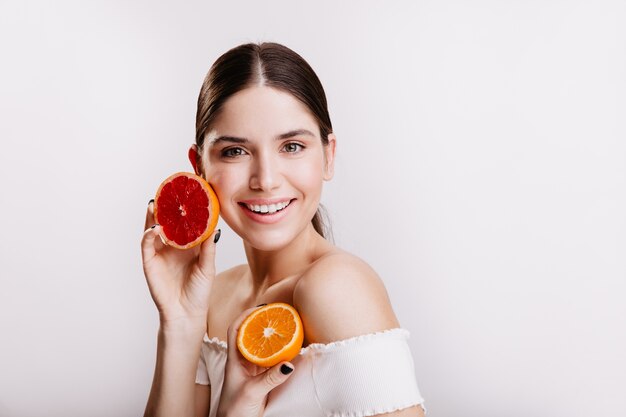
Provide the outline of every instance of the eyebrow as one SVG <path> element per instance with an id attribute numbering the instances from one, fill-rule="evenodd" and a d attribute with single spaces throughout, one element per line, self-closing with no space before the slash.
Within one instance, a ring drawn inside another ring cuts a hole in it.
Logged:
<path id="1" fill-rule="evenodd" d="M 225 142 L 241 144 L 245 144 L 251 142 L 247 139 L 238 137 L 223 135 L 225 136 L 220 136 L 213 139 L 209 141 L 209 146 L 214 146 L 222 142 Z M 282 140 L 297 136 L 307 136 L 316 137 L 311 131 L 304 129 L 297 129 L 279 135 L 275 137 L 275 140 Z"/>
<path id="2" fill-rule="evenodd" d="M 297 136 L 308 136 L 315 137 L 315 136 L 311 131 L 304 129 L 296 129 L 298 130 L 293 130 L 283 134 L 279 135 L 276 139 L 278 140 L 285 139 Z"/>

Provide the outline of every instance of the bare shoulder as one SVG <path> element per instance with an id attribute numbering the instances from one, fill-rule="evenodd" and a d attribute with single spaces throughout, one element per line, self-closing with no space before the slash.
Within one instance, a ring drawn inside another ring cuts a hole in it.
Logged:
<path id="1" fill-rule="evenodd" d="M 369 333 L 380 331 L 399 326 L 384 285 L 377 273 L 364 261 L 358 257 L 345 251 L 333 251 L 317 260 L 302 276 L 294 289 L 294 304 L 302 317 L 307 343 L 327 343 Z"/>

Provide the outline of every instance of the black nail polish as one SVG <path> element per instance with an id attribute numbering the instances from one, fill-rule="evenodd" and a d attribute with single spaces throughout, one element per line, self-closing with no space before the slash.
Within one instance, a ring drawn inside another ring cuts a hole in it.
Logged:
<path id="1" fill-rule="evenodd" d="M 214 239 L 214 243 L 217 243 L 219 241 L 221 234 L 221 229 L 218 229 L 215 235 Z"/>
<path id="2" fill-rule="evenodd" d="M 154 199 L 151 199 L 148 204 L 149 205 L 154 202 Z"/>
<path id="3" fill-rule="evenodd" d="M 260 307 L 268 305 L 266 304 L 268 303 L 264 303 L 256 306 L 257 308 Z"/>
<path id="4" fill-rule="evenodd" d="M 285 375 L 286 375 L 290 374 L 293 370 L 294 369 L 285 364 L 283 364 L 280 369 L 281 373 Z"/>
<path id="5" fill-rule="evenodd" d="M 154 224 L 153 227 L 152 225 L 150 229 L 154 229 L 157 225 L 158 227 L 158 224 Z"/>

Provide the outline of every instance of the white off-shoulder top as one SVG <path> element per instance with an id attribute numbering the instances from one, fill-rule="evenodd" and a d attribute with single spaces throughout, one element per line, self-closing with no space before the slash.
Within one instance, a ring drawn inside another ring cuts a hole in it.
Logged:
<path id="1" fill-rule="evenodd" d="M 397 328 L 326 344 L 312 344 L 302 349 L 297 357 L 292 360 L 295 370 L 287 381 L 270 392 L 264 417 L 365 417 L 395 411 L 424 403 L 416 381 L 413 359 L 408 345 L 409 333 L 406 329 Z M 209 339 L 205 333 L 195 383 L 211 386 L 210 417 L 215 417 L 223 382 L 227 350 L 226 343 L 215 338 Z"/>

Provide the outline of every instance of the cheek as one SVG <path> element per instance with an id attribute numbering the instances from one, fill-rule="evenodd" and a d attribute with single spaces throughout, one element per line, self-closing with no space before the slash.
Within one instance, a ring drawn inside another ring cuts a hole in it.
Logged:
<path id="1" fill-rule="evenodd" d="M 309 164 L 301 164 L 291 169 L 290 172 L 289 177 L 293 184 L 302 189 L 311 192 L 321 190 L 323 183 L 323 178 L 322 165 L 316 161 Z"/>
<path id="2" fill-rule="evenodd" d="M 219 201 L 230 199 L 236 190 L 241 187 L 242 181 L 245 182 L 245 178 L 241 171 L 221 169 L 219 170 L 211 171 L 207 176 L 211 185 L 217 194 Z"/>

